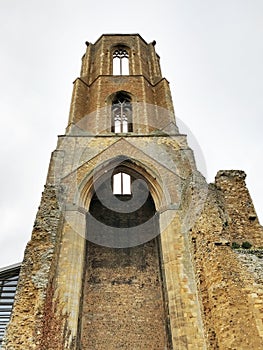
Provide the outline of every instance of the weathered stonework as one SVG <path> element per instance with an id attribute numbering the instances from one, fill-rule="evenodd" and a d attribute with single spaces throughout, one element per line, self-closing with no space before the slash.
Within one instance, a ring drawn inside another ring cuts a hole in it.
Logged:
<path id="1" fill-rule="evenodd" d="M 261 349 L 263 345 L 262 330 L 262 280 L 255 275 L 254 270 L 258 268 L 258 261 L 245 265 L 245 259 L 240 257 L 236 250 L 231 249 L 231 243 L 238 238 L 260 244 L 260 234 L 262 239 L 263 230 L 256 220 L 251 224 L 248 213 L 255 215 L 254 209 L 244 182 L 245 173 L 238 171 L 222 171 L 217 174 L 216 181 L 216 186 L 210 186 L 204 210 L 192 229 L 190 234 L 195 259 L 196 275 L 201 302 L 203 309 L 203 318 L 205 323 L 209 348 L 214 349 Z M 234 235 L 237 229 L 240 236 Z"/>
<path id="2" fill-rule="evenodd" d="M 74 83 L 69 120 L 65 135 L 59 136 L 57 147 L 52 154 L 46 183 L 31 239 L 26 249 L 11 320 L 6 334 L 3 350 L 114 350 L 118 349 L 179 350 L 230 350 L 263 349 L 263 308 L 262 265 L 263 229 L 259 222 L 245 183 L 245 173 L 237 170 L 219 171 L 213 184 L 208 185 L 196 168 L 193 152 L 187 144 L 186 136 L 178 133 L 168 81 L 162 77 L 158 56 L 155 51 L 155 43 L 146 43 L 138 34 L 130 35 L 102 35 L 95 44 L 87 43 L 87 51 L 83 57 L 80 77 Z M 128 96 L 132 115 L 132 130 L 125 132 L 113 132 L 113 102 L 118 93 Z M 130 195 L 114 196 L 110 209 L 104 199 L 112 196 L 113 174 L 123 172 L 130 175 L 132 190 Z M 129 75 L 113 75 L 112 55 L 116 48 L 125 48 L 129 56 Z M 121 208 L 129 209 L 131 200 L 136 197 L 138 180 L 143 181 L 138 194 L 148 193 L 142 205 L 134 211 L 120 212 L 116 199 L 121 200 Z M 232 247 L 232 243 L 241 244 L 246 241 L 252 243 L 251 255 Z M 112 235 L 118 238 L 114 243 L 106 239 Z M 94 242 L 98 237 L 104 245 Z"/>
<path id="3" fill-rule="evenodd" d="M 125 348 L 136 349 L 161 349 L 170 348 L 166 327 L 165 305 L 162 293 L 162 279 L 158 256 L 158 243 L 156 239 L 139 246 L 118 250 L 111 248 L 102 247 L 92 244 L 88 244 L 87 259 L 87 266 L 84 291 L 84 305 L 82 311 L 82 336 L 81 343 L 83 349 L 121 349 Z"/>
<path id="4" fill-rule="evenodd" d="M 58 249 L 58 243 L 60 238 L 61 213 L 58 206 L 56 192 L 53 185 L 47 184 L 43 193 L 40 206 L 35 221 L 31 240 L 26 247 L 24 259 L 21 269 L 19 282 L 14 305 L 11 321 L 8 328 L 8 335 L 5 342 L 4 349 L 16 350 L 17 349 L 37 349 L 41 343 L 43 324 L 46 322 L 45 317 L 45 309 L 48 302 L 50 279 L 53 273 Z"/>

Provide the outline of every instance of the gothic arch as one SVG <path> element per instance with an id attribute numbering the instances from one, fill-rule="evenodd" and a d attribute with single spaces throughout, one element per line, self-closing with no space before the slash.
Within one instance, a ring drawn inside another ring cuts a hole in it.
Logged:
<path id="1" fill-rule="evenodd" d="M 116 98 L 118 94 L 121 94 L 132 102 L 136 101 L 135 100 L 135 96 L 130 92 L 125 90 L 117 90 L 111 94 L 107 97 L 106 102 L 107 105 L 111 105 L 112 103 Z"/>
<path id="2" fill-rule="evenodd" d="M 96 343 L 101 347 L 100 340 L 95 340 L 93 329 L 101 326 L 102 320 L 105 333 L 113 334 L 117 337 L 125 336 L 132 326 L 133 334 L 140 334 L 140 339 L 145 336 L 145 332 L 137 322 L 132 322 L 139 315 L 147 315 L 143 322 L 144 328 L 152 329 L 152 322 L 151 317 L 156 317 L 159 331 L 153 335 L 155 345 L 168 343 L 169 332 L 168 328 L 166 300 L 164 294 L 162 282 L 164 278 L 163 271 L 160 267 L 160 235 L 159 214 L 151 194 L 156 196 L 156 204 L 158 200 L 157 190 L 159 185 L 151 172 L 136 161 L 130 158 L 116 157 L 102 163 L 94 177 L 90 174 L 83 180 L 81 198 L 86 209 L 86 237 L 83 259 L 85 263 L 83 267 L 82 289 L 82 297 L 80 310 L 81 314 L 78 332 L 83 349 Z M 133 178 L 145 180 L 149 187 L 148 197 L 143 206 L 137 211 L 124 213 L 112 211 L 100 203 L 98 196 L 99 189 L 118 171 L 125 171 Z M 116 330 L 112 321 L 120 309 L 124 310 L 123 326 Z M 140 298 L 144 302 L 134 304 L 132 295 L 139 289 Z M 115 301 L 109 313 L 108 311 L 108 299 Z M 92 325 L 88 320 L 92 314 Z M 133 344 L 128 344 L 130 348 Z"/>
<path id="3" fill-rule="evenodd" d="M 165 203 L 166 201 L 164 190 L 162 185 L 158 170 L 153 167 L 150 168 L 143 164 L 139 161 L 127 156 L 118 156 L 104 162 L 97 167 L 95 171 L 93 171 L 85 176 L 82 180 L 79 186 L 78 191 L 78 197 L 75 201 L 78 205 L 86 211 L 90 210 L 89 209 L 91 199 L 95 192 L 98 187 L 107 179 L 116 172 L 116 168 L 123 171 L 127 173 L 136 179 L 141 179 L 145 181 L 147 185 L 154 202 L 156 210 L 160 210 L 164 206 L 170 203 Z"/>

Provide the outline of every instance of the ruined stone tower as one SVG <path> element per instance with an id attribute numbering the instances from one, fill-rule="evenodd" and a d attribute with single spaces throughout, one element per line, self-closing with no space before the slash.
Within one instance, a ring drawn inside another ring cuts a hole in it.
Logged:
<path id="1" fill-rule="evenodd" d="M 65 135 L 59 136 L 57 147 L 52 155 L 46 183 L 30 241 L 27 246 L 21 270 L 12 314 L 2 349 L 11 350 L 105 350 L 127 349 L 131 350 L 210 349 L 263 349 L 262 276 L 258 273 L 259 267 L 263 233 L 244 181 L 246 175 L 241 171 L 221 171 L 217 175 L 215 184 L 208 186 L 204 178 L 197 170 L 192 150 L 188 147 L 186 135 L 180 134 L 176 124 L 169 84 L 162 76 L 158 56 L 155 51 L 155 42 L 147 43 L 137 34 L 125 35 L 103 35 L 93 44 L 87 42 L 86 52 L 83 57 L 80 77 L 75 80 L 68 124 Z M 232 249 L 231 243 L 240 244 L 249 241 L 255 249 L 248 254 Z"/>

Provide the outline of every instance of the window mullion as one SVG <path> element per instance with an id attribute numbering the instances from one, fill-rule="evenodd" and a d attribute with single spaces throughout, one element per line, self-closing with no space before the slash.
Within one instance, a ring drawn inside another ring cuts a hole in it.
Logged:
<path id="1" fill-rule="evenodd" d="M 122 196 L 124 192 L 123 185 L 123 173 L 121 173 L 121 192 Z"/>
<path id="2" fill-rule="evenodd" d="M 120 115 L 120 119 L 121 121 L 120 120 L 121 126 L 121 132 L 123 132 L 123 104 L 124 103 L 120 102 L 121 108 Z"/>
<path id="3" fill-rule="evenodd" d="M 120 56 L 120 75 L 122 75 L 122 58 Z"/>

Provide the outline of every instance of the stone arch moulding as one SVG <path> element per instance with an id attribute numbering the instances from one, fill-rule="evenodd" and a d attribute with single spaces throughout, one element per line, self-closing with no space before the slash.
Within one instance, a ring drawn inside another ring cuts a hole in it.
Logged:
<path id="1" fill-rule="evenodd" d="M 162 265 L 165 299 L 167 291 L 173 291 L 173 297 L 167 304 L 169 315 L 169 327 L 174 344 L 179 344 L 181 340 L 177 332 L 178 324 L 181 320 L 181 316 L 186 308 L 188 312 L 194 315 L 191 319 L 186 318 L 184 331 L 186 339 L 191 338 L 193 330 L 197 335 L 196 337 L 203 343 L 203 332 L 199 305 L 196 290 L 194 286 L 194 273 L 192 265 L 188 263 L 191 258 L 186 235 L 182 233 L 178 216 L 178 208 L 173 207 L 168 197 L 165 196 L 166 186 L 169 192 L 169 185 L 163 182 L 162 175 L 162 166 L 157 167 L 152 160 L 151 167 L 149 167 L 149 163 L 130 157 L 126 157 L 120 155 L 101 162 L 95 177 L 93 171 L 91 171 L 80 179 L 78 189 L 79 195 L 76 199 L 76 204 L 82 214 L 82 220 L 85 221 L 84 229 L 87 230 L 86 221 L 87 215 L 94 192 L 94 183 L 103 183 L 104 177 L 109 178 L 114 172 L 116 166 L 126 170 L 130 174 L 135 174 L 139 177 L 143 178 L 147 183 L 154 202 L 156 211 L 158 215 L 158 232 L 160 239 L 160 257 Z M 186 292 L 186 300 L 196 301 L 189 303 L 185 306 L 185 302 L 180 293 L 183 288 Z M 86 248 L 83 248 L 81 257 L 81 261 L 85 261 Z M 79 268 L 80 273 L 83 273 L 84 263 Z M 86 247 L 87 241 L 83 240 L 82 245 Z M 83 285 L 79 285 L 80 291 Z M 178 249 L 174 250 L 175 245 Z M 177 268 L 172 267 L 177 265 Z"/>
<path id="2" fill-rule="evenodd" d="M 162 186 L 158 170 L 153 167 L 150 169 L 139 161 L 123 155 L 124 156 L 117 156 L 102 163 L 83 177 L 79 184 L 78 189 L 75 195 L 74 204 L 78 206 L 83 212 L 87 212 L 89 209 L 91 199 L 97 189 L 103 182 L 114 174 L 116 168 L 127 173 L 137 179 L 140 179 L 145 181 L 152 197 L 157 211 L 162 209 L 165 205 L 169 205 Z"/>
<path id="3" fill-rule="evenodd" d="M 135 98 L 134 93 L 133 95 L 130 91 L 122 90 L 116 90 L 116 91 L 112 93 L 107 97 L 105 103 L 106 101 L 106 105 L 110 106 L 114 100 L 116 98 L 117 94 L 122 94 L 128 98 L 131 102 L 132 104 L 135 100 Z"/>
<path id="4" fill-rule="evenodd" d="M 158 140 L 153 139 L 153 146 L 157 152 L 148 152 L 147 148 L 143 149 L 139 148 L 135 140 L 128 141 L 121 136 L 116 142 L 112 142 L 107 148 L 94 157 L 90 157 L 89 153 L 83 155 L 80 165 L 72 172 L 64 177 L 62 181 L 68 189 L 64 195 L 66 208 L 73 208 L 69 210 L 77 210 L 77 208 L 84 213 L 88 210 L 90 200 L 94 190 L 94 185 L 102 175 L 109 174 L 115 167 L 121 163 L 126 166 L 129 171 L 135 171 L 139 174 L 140 178 L 145 180 L 155 203 L 156 210 L 162 212 L 171 209 L 178 211 L 182 197 L 182 192 L 187 175 L 177 171 L 178 168 L 173 161 L 169 158 L 162 157 L 163 153 L 158 151 L 155 145 Z M 99 145 L 100 138 L 95 140 Z"/>

